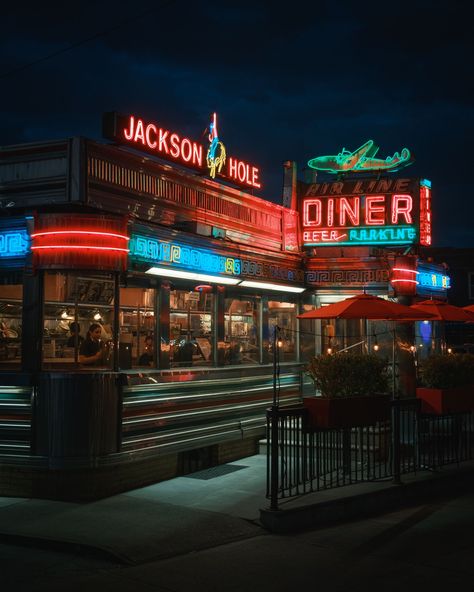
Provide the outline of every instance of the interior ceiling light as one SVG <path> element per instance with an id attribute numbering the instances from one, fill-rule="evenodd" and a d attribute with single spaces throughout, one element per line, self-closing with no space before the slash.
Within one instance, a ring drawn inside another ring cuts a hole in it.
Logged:
<path id="1" fill-rule="evenodd" d="M 271 290 L 286 292 L 299 293 L 303 292 L 306 288 L 269 283 L 263 282 L 253 281 L 249 281 L 245 280 L 238 284 L 242 287 L 257 288 Z"/>
<path id="2" fill-rule="evenodd" d="M 236 285 L 242 280 L 235 278 L 209 275 L 160 267 L 152 267 L 145 272 L 146 273 L 170 278 L 187 279 L 200 282 L 207 282 L 219 284 Z"/>

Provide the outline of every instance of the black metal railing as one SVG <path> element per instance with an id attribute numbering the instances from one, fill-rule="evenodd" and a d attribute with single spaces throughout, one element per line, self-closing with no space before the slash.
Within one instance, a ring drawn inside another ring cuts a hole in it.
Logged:
<path id="1" fill-rule="evenodd" d="M 390 480 L 400 484 L 402 475 L 426 469 L 434 469 L 450 463 L 457 463 L 474 458 L 474 421 L 472 412 L 446 416 L 428 416 L 420 414 L 420 401 L 416 398 L 391 401 L 391 416 L 389 420 L 368 426 L 351 427 L 343 429 L 309 429 L 308 410 L 302 406 L 275 406 L 267 411 L 267 497 L 271 498 L 271 509 L 277 509 L 279 499 L 356 483 L 363 481 Z"/>

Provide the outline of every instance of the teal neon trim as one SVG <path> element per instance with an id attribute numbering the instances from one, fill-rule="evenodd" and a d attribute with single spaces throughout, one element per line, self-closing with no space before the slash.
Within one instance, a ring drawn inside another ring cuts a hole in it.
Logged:
<path id="1" fill-rule="evenodd" d="M 421 181 L 420 179 L 420 186 L 424 186 L 430 188 L 431 188 L 432 185 L 430 180 L 426 179 L 422 179 Z"/>
<path id="2" fill-rule="evenodd" d="M 396 152 L 391 156 L 381 159 L 374 158 L 380 148 L 372 140 L 369 140 L 352 153 L 344 148 L 339 154 L 322 156 L 314 158 L 308 161 L 308 166 L 314 169 L 327 172 L 331 174 L 336 174 L 352 172 L 357 173 L 378 171 L 395 172 L 413 163 L 414 160 L 410 152 L 407 148 L 403 148 L 400 153 Z"/>
<path id="3" fill-rule="evenodd" d="M 411 226 L 397 226 L 369 227 L 368 226 L 355 228 L 343 229 L 348 235 L 348 240 L 343 241 L 335 240 L 332 242 L 316 242 L 313 240 L 310 242 L 303 241 L 304 246 L 335 246 L 342 245 L 346 246 L 389 245 L 400 245 L 413 244 L 417 239 L 417 231 L 415 227 Z M 327 232 L 328 229 L 309 231 L 314 233 L 319 232 Z M 337 231 L 338 229 L 332 229 Z"/>

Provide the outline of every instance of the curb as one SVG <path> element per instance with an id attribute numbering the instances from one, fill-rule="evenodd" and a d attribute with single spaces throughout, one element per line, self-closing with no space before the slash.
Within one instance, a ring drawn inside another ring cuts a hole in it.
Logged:
<path id="1" fill-rule="evenodd" d="M 468 470 L 435 474 L 418 481 L 406 482 L 399 485 L 390 484 L 385 489 L 342 497 L 333 500 L 317 502 L 290 508 L 276 510 L 260 509 L 260 521 L 263 527 L 273 533 L 282 534 L 329 526 L 344 522 L 349 522 L 416 505 L 425 504 L 440 498 L 449 497 L 473 487 L 474 483 L 474 469 L 470 468 Z M 317 496 L 317 493 L 311 493 L 311 497 Z M 304 495 L 297 500 L 301 503 Z"/>
<path id="2" fill-rule="evenodd" d="M 0 543 L 10 545 L 49 550 L 63 553 L 78 554 L 124 565 L 135 565 L 135 563 L 124 557 L 107 549 L 77 542 L 68 541 L 10 533 L 4 533 L 0 532 Z"/>

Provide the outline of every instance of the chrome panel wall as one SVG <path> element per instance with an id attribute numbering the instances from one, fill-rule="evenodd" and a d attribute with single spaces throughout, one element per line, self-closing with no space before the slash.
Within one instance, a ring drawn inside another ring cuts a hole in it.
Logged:
<path id="1" fill-rule="evenodd" d="M 193 449 L 229 440 L 237 440 L 253 436 L 265 436 L 266 410 L 273 402 L 273 370 L 271 366 L 259 366 L 234 369 L 194 370 L 148 375 L 128 375 L 128 385 L 123 387 L 122 452 L 143 449 L 154 449 L 165 452 Z M 301 400 L 301 367 L 297 365 L 282 365 L 280 372 L 279 389 L 279 404 L 293 403 Z"/>
<path id="2" fill-rule="evenodd" d="M 0 455 L 29 455 L 31 448 L 32 401 L 33 391 L 33 387 L 29 386 L 0 386 Z"/>
<path id="3" fill-rule="evenodd" d="M 39 378 L 38 393 L 35 410 L 35 453 L 52 458 L 94 458 L 118 451 L 118 435 L 120 396 L 120 375 L 116 373 L 96 372 L 72 372 L 70 373 L 42 373 Z"/>

